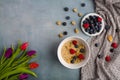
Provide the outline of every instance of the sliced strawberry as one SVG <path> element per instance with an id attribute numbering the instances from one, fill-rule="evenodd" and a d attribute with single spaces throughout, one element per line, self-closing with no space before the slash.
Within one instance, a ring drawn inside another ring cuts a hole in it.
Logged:
<path id="1" fill-rule="evenodd" d="M 83 26 L 86 30 L 90 25 L 89 23 L 84 23 Z"/>
<path id="2" fill-rule="evenodd" d="M 75 40 L 74 40 L 71 42 L 75 45 L 77 45 L 77 41 Z"/>
<path id="3" fill-rule="evenodd" d="M 73 49 L 70 49 L 70 54 L 73 54 L 77 52 Z"/>
<path id="4" fill-rule="evenodd" d="M 85 59 L 84 55 L 83 54 L 79 54 L 78 58 L 81 59 Z"/>
<path id="5" fill-rule="evenodd" d="M 102 20 L 102 18 L 98 17 L 97 20 L 99 22 L 103 21 Z"/>

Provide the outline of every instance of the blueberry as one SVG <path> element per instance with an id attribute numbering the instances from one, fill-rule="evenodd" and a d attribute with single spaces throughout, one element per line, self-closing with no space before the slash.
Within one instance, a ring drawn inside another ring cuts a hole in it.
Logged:
<path id="1" fill-rule="evenodd" d="M 76 60 L 77 58 L 77 56 L 73 56 L 73 60 Z"/>
<path id="2" fill-rule="evenodd" d="M 97 31 L 98 32 L 100 32 L 99 28 Z"/>
<path id="3" fill-rule="evenodd" d="M 100 45 L 97 43 L 95 43 L 95 47 L 98 47 Z"/>
<path id="4" fill-rule="evenodd" d="M 89 30 L 89 34 L 92 34 L 91 30 L 90 32 Z"/>
<path id="5" fill-rule="evenodd" d="M 109 25 L 105 25 L 105 29 L 108 30 L 110 29 L 110 26 Z"/>
<path id="6" fill-rule="evenodd" d="M 69 9 L 70 8 L 66 7 L 65 6 L 64 11 L 69 11 Z"/>
<path id="7" fill-rule="evenodd" d="M 93 34 L 93 29 L 90 29 L 90 34 Z"/>
<path id="8" fill-rule="evenodd" d="M 73 47 L 77 48 L 80 46 L 76 45 Z"/>
<path id="9" fill-rule="evenodd" d="M 98 26 L 95 26 L 96 31 L 98 28 Z"/>
<path id="10" fill-rule="evenodd" d="M 81 3 L 81 7 L 85 7 L 85 3 Z"/>
<path id="11" fill-rule="evenodd" d="M 89 33 L 90 29 L 90 27 L 86 29 L 84 30 Z"/>
<path id="12" fill-rule="evenodd" d="M 100 58 L 104 57 L 101 55 L 96 56 L 99 58 Z"/>
<path id="13" fill-rule="evenodd" d="M 93 16 L 93 19 L 96 19 L 97 16 Z"/>
<path id="14" fill-rule="evenodd" d="M 114 51 L 113 47 L 111 50 L 110 48 L 110 52 L 114 52 Z"/>
<path id="15" fill-rule="evenodd" d="M 71 61 L 72 65 L 74 62 L 73 58 Z"/>
<path id="16" fill-rule="evenodd" d="M 96 23 L 94 24 L 97 26 L 100 24 Z"/>
<path id="17" fill-rule="evenodd" d="M 62 25 L 65 26 L 68 24 L 65 22 L 63 22 Z"/>
<path id="18" fill-rule="evenodd" d="M 92 29 L 94 26 L 94 24 L 91 24 Z"/>
<path id="19" fill-rule="evenodd" d="M 98 24 L 102 24 L 102 22 L 98 22 Z"/>
<path id="20" fill-rule="evenodd" d="M 93 34 L 97 33 L 96 32 L 95 28 L 93 31 Z"/>
<path id="21" fill-rule="evenodd" d="M 101 28 L 102 27 L 99 27 L 95 30 L 98 32 L 100 32 Z"/>
<path id="22" fill-rule="evenodd" d="M 65 17 L 67 21 L 68 20 L 70 19 L 70 16 L 67 16 Z"/>
<path id="23" fill-rule="evenodd" d="M 63 34 L 66 35 L 69 33 L 66 31 L 64 31 Z"/>
<path id="24" fill-rule="evenodd" d="M 86 21 L 90 22 L 91 21 L 87 18 L 86 17 Z"/>
<path id="25" fill-rule="evenodd" d="M 86 21 L 85 19 L 83 22 L 84 25 L 84 23 L 88 23 L 87 19 Z"/>
<path id="26" fill-rule="evenodd" d="M 98 26 L 99 27 L 101 27 L 100 23 Z"/>
<path id="27" fill-rule="evenodd" d="M 89 19 L 92 20 L 93 20 L 93 16 L 89 16 Z"/>
<path id="28" fill-rule="evenodd" d="M 85 51 L 85 49 L 81 48 L 80 51 L 82 53 L 86 52 Z"/>
<path id="29" fill-rule="evenodd" d="M 90 23 L 93 24 L 94 22 L 95 21 L 91 20 Z"/>
<path id="30" fill-rule="evenodd" d="M 85 29 L 86 32 L 89 32 L 89 29 Z"/>
<path id="31" fill-rule="evenodd" d="M 116 32 L 119 32 L 120 30 L 120 28 L 119 30 L 117 27 Z"/>

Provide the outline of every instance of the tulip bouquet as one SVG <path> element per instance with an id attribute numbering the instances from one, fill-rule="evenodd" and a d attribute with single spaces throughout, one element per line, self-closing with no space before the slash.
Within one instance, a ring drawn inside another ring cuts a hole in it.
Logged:
<path id="1" fill-rule="evenodd" d="M 27 51 L 28 43 L 29 42 L 21 43 L 19 40 L 17 48 L 15 49 L 13 45 L 12 47 L 7 49 L 5 47 L 3 53 L 3 54 L 0 59 L 0 80 L 23 80 L 27 78 L 28 78 L 29 74 L 35 76 L 33 77 L 37 77 L 37 75 L 32 71 L 30 70 L 33 69 L 34 69 L 38 67 L 40 65 L 35 62 L 30 62 L 30 61 L 34 56 L 35 58 L 36 52 L 37 51 L 33 50 Z"/>

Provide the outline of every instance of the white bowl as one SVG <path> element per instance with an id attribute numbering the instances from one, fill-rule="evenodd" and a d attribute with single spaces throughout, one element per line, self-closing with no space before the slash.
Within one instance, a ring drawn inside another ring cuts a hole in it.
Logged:
<path id="1" fill-rule="evenodd" d="M 96 36 L 100 34 L 101 34 L 102 30 L 103 32 L 104 26 L 104 22 L 103 18 L 98 14 L 94 13 L 90 13 L 86 15 L 82 18 L 81 23 L 81 28 L 84 33 L 89 36 Z M 83 26 L 83 21 L 90 16 L 90 15 L 94 16 L 92 15 L 99 16 L 101 18 L 102 18 L 102 23 L 101 27 L 102 27 L 100 31 L 101 32 L 98 32 L 94 34 L 90 34 L 87 32 L 85 30 Z"/>
<path id="2" fill-rule="evenodd" d="M 80 37 L 76 36 L 71 36 L 73 37 L 69 37 L 63 40 L 58 47 L 57 54 L 58 58 L 62 65 L 63 65 L 68 68 L 73 69 L 77 69 L 84 66 L 88 61 L 90 57 L 90 49 L 88 44 L 85 40 Z M 71 41 L 69 40 L 78 40 L 83 43 L 83 44 L 85 47 L 86 51 L 85 55 L 85 59 L 79 63 L 77 64 L 70 64 L 65 61 L 62 57 L 61 52 L 62 47 L 67 41 Z"/>

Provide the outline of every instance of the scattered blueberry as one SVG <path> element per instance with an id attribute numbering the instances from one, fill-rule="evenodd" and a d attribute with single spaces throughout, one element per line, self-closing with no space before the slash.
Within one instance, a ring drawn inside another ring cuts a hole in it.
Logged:
<path id="1" fill-rule="evenodd" d="M 71 61 L 72 65 L 74 62 L 73 58 Z"/>
<path id="2" fill-rule="evenodd" d="M 81 3 L 81 7 L 85 7 L 85 3 Z"/>
<path id="3" fill-rule="evenodd" d="M 110 52 L 114 52 L 114 51 L 113 47 L 111 50 L 110 48 Z"/>
<path id="4" fill-rule="evenodd" d="M 85 51 L 85 49 L 81 48 L 80 51 L 82 53 L 86 52 Z"/>
<path id="5" fill-rule="evenodd" d="M 66 35 L 69 33 L 66 31 L 64 31 L 63 34 Z"/>
<path id="6" fill-rule="evenodd" d="M 67 21 L 68 20 L 70 19 L 70 16 L 67 16 L 65 17 Z"/>
<path id="7" fill-rule="evenodd" d="M 75 49 L 76 48 L 80 47 L 78 45 L 74 45 Z"/>
<path id="8" fill-rule="evenodd" d="M 119 30 L 117 27 L 116 32 L 119 32 L 120 30 L 120 28 Z"/>
<path id="9" fill-rule="evenodd" d="M 96 57 L 101 58 L 102 58 L 102 55 L 99 55 Z"/>
<path id="10" fill-rule="evenodd" d="M 64 11 L 69 11 L 69 9 L 70 8 L 66 7 L 65 6 Z"/>
<path id="11" fill-rule="evenodd" d="M 105 25 L 105 29 L 108 30 L 110 29 L 110 26 L 109 25 Z"/>
<path id="12" fill-rule="evenodd" d="M 65 22 L 63 22 L 62 25 L 65 26 L 68 24 Z"/>
<path id="13" fill-rule="evenodd" d="M 98 47 L 99 45 L 99 43 L 95 43 L 95 47 Z"/>

